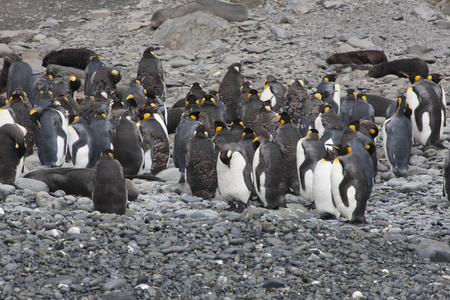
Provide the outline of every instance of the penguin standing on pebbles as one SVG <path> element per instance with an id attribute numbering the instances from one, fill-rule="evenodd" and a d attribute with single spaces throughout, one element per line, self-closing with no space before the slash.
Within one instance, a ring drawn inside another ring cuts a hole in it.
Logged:
<path id="1" fill-rule="evenodd" d="M 386 157 L 391 167 L 391 171 L 397 176 L 406 177 L 407 173 L 410 156 L 413 143 L 413 134 L 411 121 L 404 115 L 404 111 L 407 104 L 406 101 L 406 97 L 402 95 L 398 99 L 398 104 L 396 112 L 388 119 L 384 122 L 383 131 L 383 149 Z"/>
<path id="2" fill-rule="evenodd" d="M 365 213 L 367 202 L 369 196 L 366 176 L 356 156 L 352 154 L 352 149 L 345 144 L 332 145 L 336 149 L 337 155 L 333 163 L 331 171 L 331 179 L 332 195 L 337 208 L 341 214 L 353 223 L 366 223 Z"/>
<path id="3" fill-rule="evenodd" d="M 297 171 L 300 187 L 299 191 L 300 195 L 306 200 L 313 201 L 313 183 L 314 169 L 317 162 L 322 159 L 326 152 L 326 150 L 323 142 L 320 140 L 318 131 L 315 129 L 311 129 L 304 138 L 300 139 L 297 144 L 296 153 L 296 163 Z"/>
<path id="4" fill-rule="evenodd" d="M 332 194 L 331 179 L 331 171 L 333 163 L 335 156 L 331 151 L 332 150 L 327 150 L 323 158 L 317 162 L 314 169 L 313 182 L 313 196 L 316 209 L 317 213 L 319 214 L 321 219 L 335 219 L 339 218 L 340 214 L 333 200 Z"/>
<path id="5" fill-rule="evenodd" d="M 237 143 L 231 143 L 223 145 L 218 155 L 216 168 L 217 172 L 218 191 L 220 195 L 226 199 L 230 205 L 230 210 L 235 210 L 240 213 L 248 206 L 248 202 L 251 196 L 252 189 L 253 187 L 251 177 L 251 166 L 246 156 L 245 150 Z"/>
<path id="6" fill-rule="evenodd" d="M 191 189 L 192 195 L 208 200 L 214 197 L 216 192 L 217 186 L 216 155 L 213 141 L 208 137 L 208 133 L 204 125 L 200 124 L 195 129 L 193 138 L 189 140 L 186 146 L 186 181 Z"/>
<path id="7" fill-rule="evenodd" d="M 128 196 L 123 169 L 120 162 L 113 158 L 112 150 L 103 151 L 99 160 L 95 167 L 94 180 L 94 185 L 92 193 L 92 197 L 94 208 L 94 210 L 105 213 L 125 214 L 127 206 L 127 200 Z"/>
<path id="8" fill-rule="evenodd" d="M 271 102 L 271 106 L 275 112 L 280 112 L 284 106 L 285 100 L 285 95 L 287 90 L 285 86 L 280 82 L 272 75 L 268 75 L 265 81 L 265 85 L 263 93 L 261 95 L 261 101 L 265 101 L 270 100 Z"/>
<path id="9" fill-rule="evenodd" d="M 144 51 L 138 65 L 137 76 L 143 86 L 145 87 L 149 86 L 155 88 L 156 95 L 164 99 L 165 95 L 166 87 L 164 79 L 164 74 L 162 66 L 161 60 L 156 56 L 154 47 L 147 47 Z"/>
<path id="10" fill-rule="evenodd" d="M 95 138 L 93 133 L 90 127 L 84 119 L 76 116 L 74 121 L 68 127 L 68 142 L 69 146 L 68 149 L 70 154 L 72 158 L 73 165 L 77 168 L 91 168 L 95 167 L 95 164 L 98 159 L 95 156 Z"/>
<path id="11" fill-rule="evenodd" d="M 412 110 L 411 118 L 414 135 L 414 139 L 422 145 L 427 146 L 432 145 L 442 149 L 444 147 L 441 141 L 445 119 L 445 107 L 436 93 L 433 82 L 423 78 L 419 75 L 413 75 L 410 79 L 412 85 L 408 88 L 406 93 L 407 101 Z"/>
<path id="12" fill-rule="evenodd" d="M 253 180 L 254 185 L 257 195 L 265 207 L 272 209 L 287 208 L 285 196 L 288 190 L 283 162 L 284 158 L 281 148 L 278 143 L 263 139 L 255 152 L 252 168 Z"/>
<path id="13" fill-rule="evenodd" d="M 26 132 L 25 128 L 17 124 L 4 124 L 0 129 L 0 183 L 5 184 L 13 184 L 18 178 L 22 172 L 23 168 L 23 159 L 26 151 L 26 147 L 24 139 Z"/>

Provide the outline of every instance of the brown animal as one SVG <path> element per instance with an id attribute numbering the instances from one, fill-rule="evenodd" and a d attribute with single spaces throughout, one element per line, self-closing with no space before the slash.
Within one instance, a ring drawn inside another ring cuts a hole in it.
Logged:
<path id="1" fill-rule="evenodd" d="M 377 64 L 389 61 L 383 51 L 375 50 L 364 50 L 362 51 L 354 51 L 341 53 L 337 53 L 327 58 L 326 62 L 329 64 L 355 64 L 359 65 L 364 64 Z"/>

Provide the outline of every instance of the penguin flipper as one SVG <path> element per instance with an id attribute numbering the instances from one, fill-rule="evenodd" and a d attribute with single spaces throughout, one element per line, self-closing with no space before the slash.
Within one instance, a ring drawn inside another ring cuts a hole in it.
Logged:
<path id="1" fill-rule="evenodd" d="M 423 125 L 422 118 L 423 114 L 427 112 L 426 106 L 421 104 L 423 103 L 419 103 L 419 104 L 415 110 L 414 109 L 415 120 L 417 127 L 418 130 L 421 131 L 423 130 Z"/>
<path id="2" fill-rule="evenodd" d="M 261 190 L 261 186 L 260 177 L 262 173 L 266 170 L 268 166 L 268 162 L 267 158 L 261 150 L 260 151 L 260 160 L 258 165 L 255 170 L 256 175 L 255 173 L 256 187 L 259 192 Z"/>
<path id="3" fill-rule="evenodd" d="M 71 153 L 72 157 L 72 161 L 75 166 L 76 163 L 78 150 L 86 145 L 86 141 L 82 140 L 77 140 L 72 146 L 72 151 Z"/>

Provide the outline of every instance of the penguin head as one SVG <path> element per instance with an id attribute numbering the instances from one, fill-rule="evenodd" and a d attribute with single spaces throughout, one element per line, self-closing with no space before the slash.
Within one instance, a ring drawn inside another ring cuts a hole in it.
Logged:
<path id="1" fill-rule="evenodd" d="M 351 97 L 351 99 L 356 99 L 357 94 L 356 93 L 354 89 L 348 89 L 345 94 L 346 97 Z"/>
<path id="2" fill-rule="evenodd" d="M 244 130 L 242 134 L 242 140 L 247 139 L 252 139 L 252 141 L 255 137 L 255 134 L 253 130 L 252 129 L 247 127 L 248 128 L 244 128 Z"/>
<path id="3" fill-rule="evenodd" d="M 100 159 L 103 160 L 108 159 L 106 160 L 114 159 L 113 151 L 111 149 L 107 149 L 103 151 L 102 151 L 100 155 Z"/>
<path id="4" fill-rule="evenodd" d="M 42 73 L 42 75 L 46 75 L 51 81 L 53 81 L 55 77 L 55 73 L 51 71 L 46 71 Z"/>
<path id="5" fill-rule="evenodd" d="M 193 134 L 196 137 L 207 138 L 208 136 L 208 132 L 203 124 L 199 124 L 201 125 L 198 125 Z"/>
<path id="6" fill-rule="evenodd" d="M 212 104 L 210 103 L 216 104 L 216 102 L 214 98 L 211 94 L 206 94 L 204 98 L 202 98 L 201 102 L 202 104 L 206 103 L 207 104 Z"/>
<path id="7" fill-rule="evenodd" d="M 379 132 L 379 128 L 378 127 L 374 122 L 367 120 L 361 120 L 360 125 L 359 123 L 359 128 L 361 128 L 361 126 L 364 126 L 368 131 L 372 138 L 373 139 L 374 139 L 378 136 Z"/>
<path id="8" fill-rule="evenodd" d="M 118 69 L 113 67 L 114 68 L 110 68 L 110 75 L 111 81 L 115 84 L 117 84 L 121 79 L 122 78 L 121 73 Z"/>
<path id="9" fill-rule="evenodd" d="M 27 99 L 27 95 L 25 91 L 20 87 L 18 88 L 13 92 L 13 96 L 15 95 L 20 96 L 22 97 L 17 99 L 22 99 L 20 100 L 25 101 Z"/>
<path id="10" fill-rule="evenodd" d="M 304 88 L 304 82 L 302 80 L 298 79 L 294 79 L 289 83 L 288 87 L 291 87 Z"/>
<path id="11" fill-rule="evenodd" d="M 374 142 L 370 142 L 372 143 L 365 144 L 364 147 L 369 153 L 369 154 L 373 154 L 376 150 L 376 146 Z"/>
<path id="12" fill-rule="evenodd" d="M 269 75 L 267 77 L 266 76 L 265 85 L 269 85 L 276 81 L 276 77 L 273 75 Z"/>
<path id="13" fill-rule="evenodd" d="M 439 84 L 440 81 L 446 77 L 447 76 L 442 75 L 438 73 L 432 73 L 426 78 L 429 80 L 437 84 Z"/>
<path id="14" fill-rule="evenodd" d="M 290 116 L 287 112 L 282 112 L 282 113 L 278 115 L 276 119 L 278 124 L 279 122 L 281 126 L 282 125 L 293 123 L 292 122 L 292 120 Z"/>
<path id="15" fill-rule="evenodd" d="M 250 89 L 248 93 L 247 98 L 250 99 L 250 98 L 255 99 L 257 98 L 259 101 L 260 97 L 260 93 L 255 89 Z"/>
<path id="16" fill-rule="evenodd" d="M 252 145 L 254 150 L 255 150 L 261 145 L 261 141 L 260 140 L 258 137 L 255 137 L 253 140 L 253 141 Z"/>
<path id="17" fill-rule="evenodd" d="M 361 93 L 357 94 L 356 98 L 358 99 L 362 99 L 367 102 L 367 98 L 365 93 Z"/>
<path id="18" fill-rule="evenodd" d="M 189 117 L 194 120 L 197 121 L 199 120 L 200 116 L 203 113 L 200 111 L 192 111 L 189 113 Z"/>
<path id="19" fill-rule="evenodd" d="M 334 148 L 336 153 L 337 153 L 336 159 L 338 159 L 339 156 L 343 156 L 348 154 L 352 152 L 352 151 L 351 147 L 346 144 L 339 144 L 335 145 L 328 145 Z"/>
<path id="20" fill-rule="evenodd" d="M 308 130 L 308 131 L 305 136 L 305 137 L 319 139 L 320 135 L 317 129 L 311 128 L 313 129 Z"/>
<path id="21" fill-rule="evenodd" d="M 143 57 L 147 57 L 145 58 L 152 57 L 156 57 L 155 50 L 155 48 L 153 47 L 149 47 L 145 49 L 143 53 Z"/>
<path id="22" fill-rule="evenodd" d="M 195 82 L 190 86 L 190 90 L 192 91 L 194 90 L 199 91 L 203 91 L 203 87 L 199 82 Z"/>
<path id="23" fill-rule="evenodd" d="M 323 80 L 326 82 L 335 82 L 336 80 L 340 75 L 341 74 L 335 73 L 331 74 L 329 74 L 323 77 Z"/>
<path id="24" fill-rule="evenodd" d="M 107 117 L 106 113 L 102 111 L 97 112 L 94 116 L 94 118 L 101 119 L 106 119 Z"/>
<path id="25" fill-rule="evenodd" d="M 229 68 L 227 68 L 231 71 L 241 73 L 242 69 L 242 64 L 238 62 L 231 64 Z"/>
<path id="26" fill-rule="evenodd" d="M 359 131 L 360 125 L 360 121 L 353 121 L 349 123 L 348 124 L 347 126 L 351 129 L 355 131 Z"/>
<path id="27" fill-rule="evenodd" d="M 214 123 L 215 129 L 215 133 L 217 133 L 221 131 L 221 130 L 228 129 L 227 126 L 224 122 L 219 121 L 215 121 Z"/>
<path id="28" fill-rule="evenodd" d="M 267 101 L 262 102 L 260 107 L 260 111 L 272 111 L 271 102 L 271 100 L 267 100 Z"/>
<path id="29" fill-rule="evenodd" d="M 244 124 L 240 118 L 237 118 L 233 120 L 230 124 L 230 128 L 242 128 L 243 130 Z"/>
<path id="30" fill-rule="evenodd" d="M 230 167 L 230 164 L 233 153 L 232 146 L 234 144 L 229 143 L 224 145 L 221 147 L 220 152 L 219 158 L 223 164 L 228 165 L 226 166 Z"/>
<path id="31" fill-rule="evenodd" d="M 200 102 L 194 94 L 189 94 L 186 98 L 185 105 L 186 107 L 190 107 L 199 105 L 200 103 Z"/>
<path id="32" fill-rule="evenodd" d="M 68 122 L 69 124 L 73 124 L 76 121 L 80 119 L 80 116 L 78 115 L 69 115 L 68 118 Z"/>
<path id="33" fill-rule="evenodd" d="M 40 118 L 41 120 L 41 112 L 36 109 L 32 109 L 30 112 L 30 117 L 31 121 L 40 127 L 41 127 Z"/>
<path id="34" fill-rule="evenodd" d="M 72 93 L 78 90 L 81 86 L 81 82 L 80 78 L 79 78 L 75 76 L 71 76 L 69 79 L 69 87 Z"/>
<path id="35" fill-rule="evenodd" d="M 240 92 L 243 93 L 249 93 L 247 92 L 251 89 L 253 89 L 253 87 L 249 81 L 245 81 L 241 87 L 240 88 Z"/>

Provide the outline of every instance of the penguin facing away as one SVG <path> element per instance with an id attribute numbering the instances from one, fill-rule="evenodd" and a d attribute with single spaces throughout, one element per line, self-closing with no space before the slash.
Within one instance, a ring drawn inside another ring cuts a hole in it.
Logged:
<path id="1" fill-rule="evenodd" d="M 200 124 L 195 129 L 193 138 L 189 140 L 186 146 L 186 181 L 190 188 L 193 195 L 207 200 L 213 198 L 216 192 L 217 186 L 216 155 L 213 141 L 208 137 L 208 133 L 204 125 Z"/>
<path id="2" fill-rule="evenodd" d="M 383 130 L 383 149 L 386 157 L 391 167 L 391 171 L 397 176 L 401 176 L 403 177 L 407 176 L 408 167 L 413 141 L 413 134 L 411 121 L 404 115 L 405 106 L 407 105 L 406 101 L 406 97 L 402 95 L 398 99 L 398 106 L 396 111 L 391 118 L 387 119 L 384 123 Z"/>
<path id="3" fill-rule="evenodd" d="M 247 158 L 244 148 L 237 143 L 230 143 L 224 145 L 220 150 L 217 160 L 216 168 L 217 172 L 218 191 L 220 195 L 228 201 L 231 210 L 234 210 L 241 213 L 248 205 L 253 186 L 251 176 L 251 166 Z"/>
<path id="4" fill-rule="evenodd" d="M 128 193 L 127 191 L 123 169 L 120 162 L 113 158 L 112 150 L 103 151 L 99 160 L 95 167 L 94 184 L 92 195 L 94 209 L 102 213 L 107 213 L 124 214 L 126 213 Z"/>
<path id="5" fill-rule="evenodd" d="M 23 163 L 26 147 L 24 137 L 26 133 L 26 129 L 20 125 L 16 124 L 4 124 L 0 129 L 0 183 L 12 185 L 19 177 L 23 170 Z"/>
<path id="6" fill-rule="evenodd" d="M 317 90 L 319 92 L 328 92 L 328 95 L 324 101 L 332 106 L 335 113 L 339 113 L 340 111 L 340 86 L 336 81 L 340 74 L 332 73 L 334 74 L 329 74 L 323 77 L 323 78 L 320 84 L 318 85 Z"/>
<path id="7" fill-rule="evenodd" d="M 238 117 L 238 102 L 240 95 L 240 88 L 244 82 L 244 77 L 241 72 L 242 67 L 242 63 L 233 63 L 228 67 L 228 71 L 224 76 L 220 84 L 219 89 L 219 93 L 221 101 L 225 104 L 226 108 L 226 113 L 228 121 L 232 121 Z"/>
<path id="8" fill-rule="evenodd" d="M 340 213 L 352 223 L 366 223 L 365 213 L 367 202 L 369 196 L 366 176 L 357 158 L 352 153 L 351 149 L 348 145 L 340 144 L 333 146 L 338 154 L 335 159 L 331 171 L 331 177 L 332 195 L 335 202 L 336 206 Z"/>

